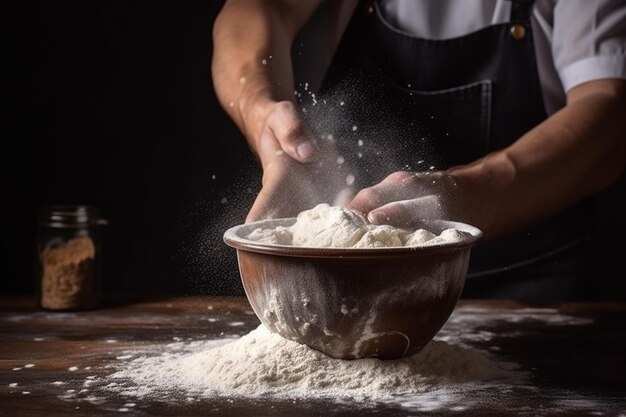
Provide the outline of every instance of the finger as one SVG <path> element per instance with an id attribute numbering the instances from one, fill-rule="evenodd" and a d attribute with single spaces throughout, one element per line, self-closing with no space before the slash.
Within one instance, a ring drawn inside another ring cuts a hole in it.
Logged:
<path id="1" fill-rule="evenodd" d="M 246 222 L 248 222 L 275 218 L 278 211 L 277 206 L 278 202 L 281 201 L 280 195 L 281 189 L 280 184 L 283 173 L 283 169 L 277 170 L 274 168 L 265 170 L 264 169 L 262 183 L 263 185 L 252 206 L 246 218 Z"/>
<path id="2" fill-rule="evenodd" d="M 277 139 L 274 133 L 270 129 L 266 127 L 263 131 L 260 137 L 257 148 L 258 153 L 262 163 L 264 164 L 280 156 L 283 152 Z"/>
<path id="3" fill-rule="evenodd" d="M 353 210 L 359 211 L 365 215 L 366 215 L 372 210 L 380 206 L 378 194 L 375 194 L 371 187 L 360 190 L 354 197 L 346 206 L 346 208 Z"/>
<path id="4" fill-rule="evenodd" d="M 416 182 L 412 180 L 416 175 L 413 173 L 400 171 L 392 174 L 379 183 L 371 187 L 365 188 L 358 192 L 354 198 L 348 205 L 349 208 L 361 211 L 367 215 L 369 212 L 390 202 L 409 199 L 419 194 L 422 187 L 416 187 Z"/>
<path id="5" fill-rule="evenodd" d="M 411 228 L 428 219 L 436 219 L 443 218 L 443 210 L 440 198 L 434 195 L 429 195 L 420 198 L 398 201 L 390 203 L 369 212 L 368 219 L 372 224 L 387 224 L 404 228 Z"/>
<path id="6" fill-rule="evenodd" d="M 277 201 L 280 201 L 280 197 L 276 195 L 277 189 L 271 184 L 267 186 L 264 186 L 256 198 L 246 218 L 246 223 L 262 220 L 276 218 L 280 211 Z"/>
<path id="7" fill-rule="evenodd" d="M 247 216 L 245 222 L 246 223 L 267 219 L 271 219 L 275 218 L 276 210 L 271 208 L 267 203 L 266 199 L 260 198 L 262 199 L 257 198 L 254 203 Z"/>
<path id="8" fill-rule="evenodd" d="M 274 164 L 263 172 L 262 188 L 254 202 L 252 207 L 247 216 L 247 222 L 282 217 L 291 217 L 297 215 L 297 210 L 299 206 L 298 197 L 299 188 L 302 184 L 301 180 L 297 184 L 287 180 L 298 174 L 292 172 L 294 168 L 301 165 L 296 162 L 286 159 L 276 164 Z"/>
<path id="9" fill-rule="evenodd" d="M 313 136 L 293 105 L 293 103 L 285 101 L 277 104 L 276 110 L 272 112 L 268 118 L 267 125 L 273 132 L 279 143 L 282 150 L 293 158 L 301 162 L 309 162 L 317 155 L 317 148 Z"/>

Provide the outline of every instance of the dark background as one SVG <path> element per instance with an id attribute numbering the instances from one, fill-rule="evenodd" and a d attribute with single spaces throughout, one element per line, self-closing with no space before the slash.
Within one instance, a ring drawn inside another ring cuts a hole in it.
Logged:
<path id="1" fill-rule="evenodd" d="M 87 204 L 99 206 L 110 223 L 104 234 L 104 292 L 120 294 L 242 294 L 234 250 L 223 243 L 222 234 L 228 227 L 242 223 L 260 187 L 260 169 L 239 131 L 218 105 L 210 79 L 211 39 L 212 24 L 224 1 L 213 0 L 176 2 L 63 1 L 55 2 L 12 2 L 0 12 L 2 40 L 1 122 L 0 213 L 0 294 L 33 292 L 37 207 L 54 204 Z M 609 255 L 598 267 L 599 299 L 626 299 L 626 286 L 621 259 L 623 243 L 613 244 L 606 241 L 616 225 L 624 231 L 624 214 L 615 202 L 623 192 L 623 182 L 605 194 L 599 204 L 600 251 Z M 297 41 L 293 50 L 297 78 L 315 86 L 325 59 L 317 42 L 324 17 L 321 9 Z"/>
<path id="2" fill-rule="evenodd" d="M 43 205 L 69 203 L 98 205 L 110 223 L 104 234 L 105 291 L 120 293 L 184 293 L 203 292 L 236 293 L 241 291 L 236 268 L 235 252 L 223 244 L 221 232 L 228 226 L 241 223 L 259 185 L 260 172 L 242 136 L 218 104 L 210 81 L 211 25 L 223 2 L 217 1 L 156 2 L 43 2 L 25 3 L 3 14 L 3 36 L 10 55 L 3 59 L 3 164 L 2 183 L 3 215 L 0 272 L 3 292 L 30 292 L 34 285 L 32 273 L 36 209 Z"/>
<path id="3" fill-rule="evenodd" d="M 0 200 L 1 229 L 0 244 L 0 293 L 33 293 L 37 208 L 55 204 L 86 204 L 98 206 L 111 224 L 104 230 L 104 292 L 112 293 L 159 294 L 243 294 L 237 268 L 235 250 L 223 244 L 222 235 L 228 227 L 242 223 L 260 187 L 260 168 L 236 126 L 219 106 L 211 83 L 212 24 L 224 1 L 207 0 L 178 2 L 65 1 L 55 2 L 12 2 L 0 12 L 3 53 L 2 64 Z M 313 28 L 319 22 L 320 11 L 294 45 L 295 68 L 299 77 L 309 77 L 312 85 L 320 74 L 319 46 L 304 47 Z"/>

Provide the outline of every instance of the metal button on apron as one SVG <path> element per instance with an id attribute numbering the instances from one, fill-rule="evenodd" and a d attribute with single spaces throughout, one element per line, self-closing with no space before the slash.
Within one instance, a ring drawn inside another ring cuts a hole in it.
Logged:
<path id="1" fill-rule="evenodd" d="M 526 34 L 526 30 L 524 26 L 521 24 L 514 24 L 510 29 L 510 33 L 513 38 L 517 40 L 520 40 L 524 38 Z"/>

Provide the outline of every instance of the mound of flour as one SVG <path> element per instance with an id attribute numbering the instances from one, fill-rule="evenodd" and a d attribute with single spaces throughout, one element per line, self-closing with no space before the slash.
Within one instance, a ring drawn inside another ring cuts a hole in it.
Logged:
<path id="1" fill-rule="evenodd" d="M 289 227 L 280 226 L 270 229 L 257 228 L 245 237 L 246 239 L 267 244 L 315 247 L 353 247 L 357 248 L 376 247 L 421 246 L 457 242 L 467 238 L 468 233 L 455 229 L 447 229 L 438 235 L 422 228 L 412 232 L 407 230 L 386 225 L 375 225 L 368 222 L 360 213 L 337 206 L 331 206 L 327 204 L 320 204 L 311 209 L 301 212 L 297 217 L 295 224 Z"/>
<path id="2" fill-rule="evenodd" d="M 365 400 L 381 400 L 403 394 L 420 393 L 445 385 L 498 379 L 509 374 L 511 364 L 494 361 L 483 353 L 452 345 L 442 341 L 431 341 L 420 353 L 402 359 L 383 361 L 373 358 L 348 361 L 331 358 L 306 346 L 283 338 L 261 325 L 241 338 L 219 346 L 196 345 L 196 349 L 177 352 L 167 351 L 157 356 L 142 356 L 127 362 L 123 368 L 106 378 L 115 380 L 114 389 L 121 394 L 142 396 L 174 392 L 203 397 L 235 395 L 249 397 L 275 396 L 285 398 L 292 398 L 304 396 L 322 398 L 349 398 Z"/>

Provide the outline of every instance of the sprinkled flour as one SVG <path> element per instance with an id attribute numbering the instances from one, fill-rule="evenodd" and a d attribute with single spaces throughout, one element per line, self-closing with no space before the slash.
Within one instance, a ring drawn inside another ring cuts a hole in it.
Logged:
<path id="1" fill-rule="evenodd" d="M 153 357 L 142 356 L 127 362 L 124 367 L 107 378 L 121 383 L 111 384 L 111 389 L 126 395 L 147 395 L 168 391 L 183 391 L 185 395 L 210 397 L 235 395 L 250 397 L 273 396 L 285 398 L 301 397 L 334 398 L 349 398 L 365 400 L 382 400 L 403 394 L 417 394 L 429 391 L 434 386 L 492 380 L 505 377 L 512 372 L 513 364 L 491 360 L 486 354 L 440 341 L 432 341 L 418 354 L 398 360 L 383 361 L 371 358 L 348 361 L 333 359 L 304 345 L 282 338 L 261 325 L 239 339 L 216 346 L 215 341 L 199 342 L 194 349 L 180 352 L 169 351 Z"/>
<path id="2" fill-rule="evenodd" d="M 438 235 L 424 229 L 419 229 L 413 232 L 387 225 L 375 225 L 370 223 L 358 212 L 340 207 L 326 204 L 320 204 L 311 209 L 303 211 L 298 214 L 295 224 L 288 227 L 280 226 L 269 229 L 257 228 L 244 237 L 249 240 L 267 244 L 315 247 L 346 247 L 365 248 L 411 246 L 423 246 L 457 242 L 466 238 L 469 234 L 463 231 L 451 228 L 444 230 Z"/>
<path id="3" fill-rule="evenodd" d="M 168 414 L 239 415 L 250 409 L 277 416 L 366 414 L 405 415 L 581 415 L 621 415 L 608 412 L 624 405 L 623 394 L 616 386 L 609 395 L 590 385 L 562 385 L 560 358 L 548 354 L 572 343 L 594 344 L 596 335 L 591 318 L 561 314 L 556 308 L 498 308 L 465 303 L 458 306 L 435 338 L 435 343 L 413 358 L 382 362 L 372 359 L 348 362 L 333 360 L 279 339 L 268 340 L 258 329 L 241 338 L 256 320 L 246 316 L 244 327 L 230 326 L 243 316 L 210 304 L 206 318 L 184 313 L 175 319 L 168 313 L 130 316 L 123 323 L 144 323 L 148 317 L 156 326 L 171 321 L 172 337 L 146 338 L 142 331 L 136 339 L 113 338 L 108 334 L 97 340 L 107 347 L 94 357 L 85 356 L 83 351 L 67 354 L 66 369 L 49 370 L 33 360 L 34 368 L 24 368 L 27 362 L 14 364 L 18 370 L 5 372 L 4 395 L 16 396 L 54 394 L 71 410 L 97 409 L 106 414 L 126 412 L 139 415 Z M 34 317 L 46 319 L 52 326 L 64 326 L 70 316 L 74 323 L 92 324 L 95 316 L 72 313 L 0 313 L 0 323 L 26 323 Z M 606 367 L 606 357 L 580 357 L 587 361 L 577 378 Z M 533 349 L 545 347 L 536 343 L 540 334 L 554 334 L 560 337 L 548 337 L 545 356 L 532 354 Z M 186 337 L 175 336 L 174 328 L 187 330 Z M 610 371 L 602 381 L 615 380 Z M 254 315 L 253 310 L 245 310 L 244 316 Z M 351 315 L 350 305 L 341 309 Z"/>

